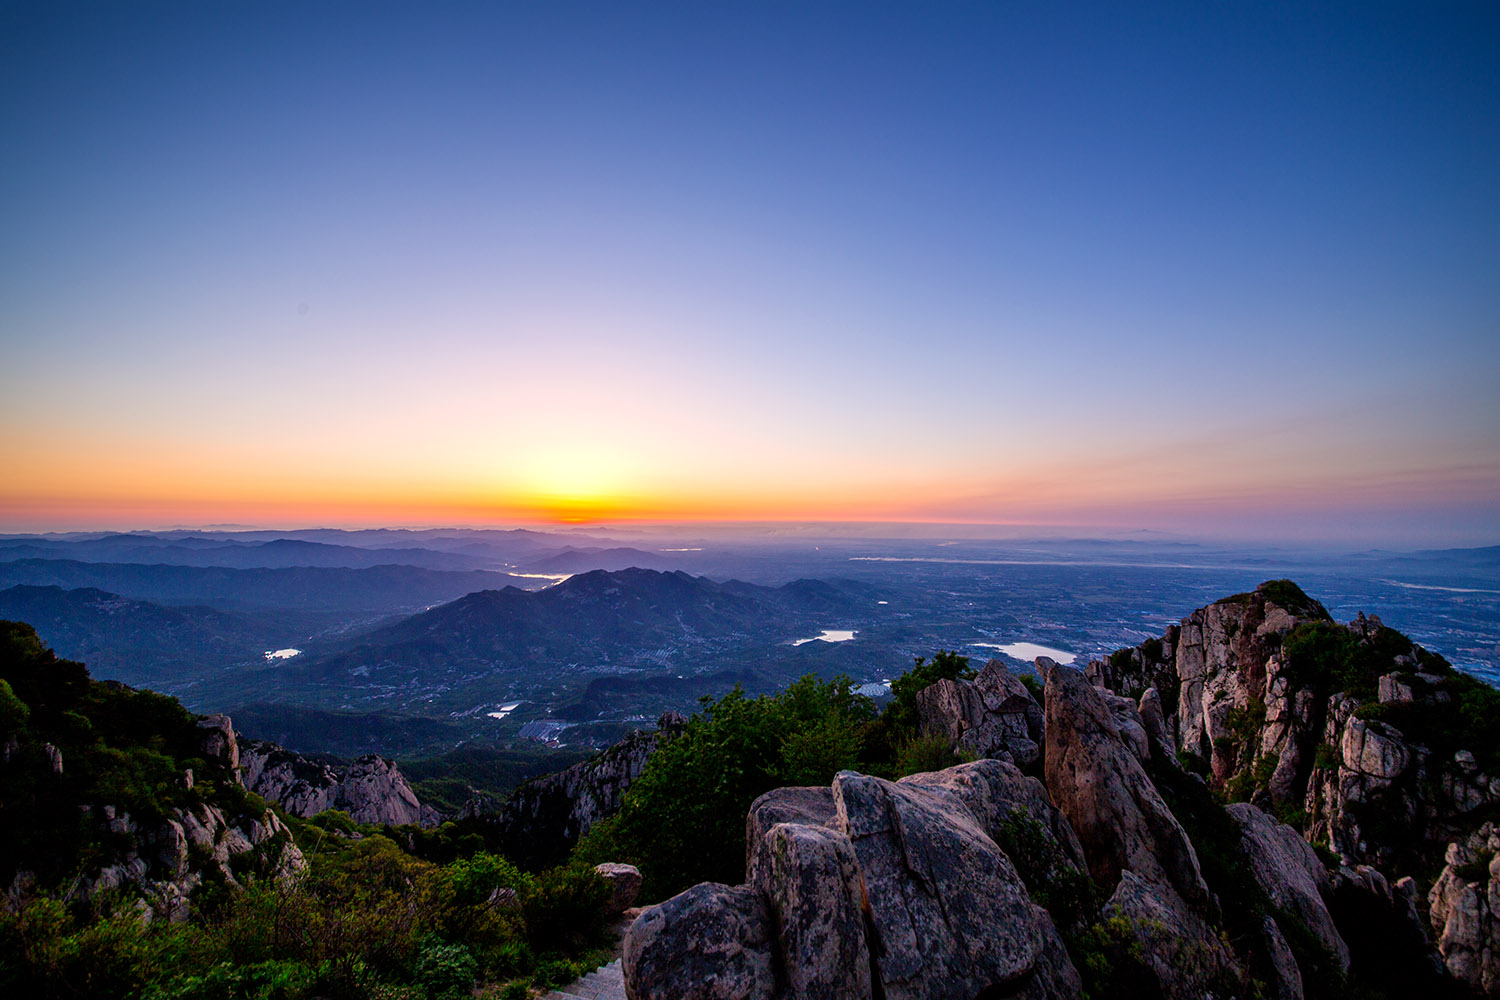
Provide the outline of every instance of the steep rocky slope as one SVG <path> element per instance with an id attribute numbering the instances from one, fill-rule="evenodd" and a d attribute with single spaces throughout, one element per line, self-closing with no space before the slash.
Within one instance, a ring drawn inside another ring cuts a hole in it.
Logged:
<path id="1" fill-rule="evenodd" d="M 1494 825 L 1497 694 L 1370 617 L 1340 626 L 1293 584 L 1279 580 L 1198 610 L 1160 637 L 1077 671 L 1038 660 L 1047 688 L 1041 705 L 996 662 L 973 681 L 941 681 L 919 697 L 923 728 L 971 755 L 991 758 L 893 782 L 845 771 L 828 788 L 780 789 L 754 803 L 747 818 L 747 885 L 700 885 L 646 912 L 626 937 L 625 974 L 631 998 L 738 997 L 1432 996 L 1500 993 L 1500 837 Z"/>
<path id="2" fill-rule="evenodd" d="M 330 808 L 344 811 L 357 823 L 397 826 L 415 824 L 429 828 L 442 821 L 436 810 L 422 804 L 395 763 L 375 754 L 367 754 L 341 766 L 312 760 L 266 741 L 248 740 L 240 743 L 240 768 L 245 786 L 257 795 L 282 807 L 290 815 L 307 818 Z"/>
<path id="3" fill-rule="evenodd" d="M 35 888 L 66 888 L 68 896 L 84 901 L 128 889 L 136 893 L 146 912 L 177 920 L 187 916 L 189 896 L 206 883 L 237 885 L 247 873 L 282 879 L 303 868 L 304 860 L 280 817 L 240 782 L 238 745 L 227 717 L 194 717 L 171 698 L 91 679 L 82 664 L 60 659 L 43 647 L 30 626 L 5 621 L 0 624 L 0 880 L 16 898 Z"/>
<path id="4" fill-rule="evenodd" d="M 563 860 L 571 846 L 598 821 L 618 811 L 625 791 L 643 773 L 648 759 L 661 742 L 672 738 L 686 722 L 680 714 L 668 713 L 659 718 L 657 730 L 637 730 L 601 754 L 556 773 L 528 781 L 517 788 L 495 813 L 482 818 L 506 856 L 528 868 L 546 867 Z"/>

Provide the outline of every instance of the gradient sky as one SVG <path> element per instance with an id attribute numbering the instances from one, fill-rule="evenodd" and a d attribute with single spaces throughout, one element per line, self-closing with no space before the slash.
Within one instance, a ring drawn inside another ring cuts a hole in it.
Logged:
<path id="1" fill-rule="evenodd" d="M 872 519 L 1098 526 L 1270 537 L 1357 537 L 1383 544 L 1500 543 L 1500 5 L 1472 4 L 665 4 L 43 3 L 0 5 L 0 529 L 126 528 L 231 521 L 260 524 L 507 523 L 541 519 Z"/>

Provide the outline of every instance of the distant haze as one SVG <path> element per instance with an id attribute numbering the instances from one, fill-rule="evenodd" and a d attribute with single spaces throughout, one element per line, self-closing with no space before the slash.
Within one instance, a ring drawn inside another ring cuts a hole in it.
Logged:
<path id="1" fill-rule="evenodd" d="M 1002 526 L 1004 530 L 1441 546 L 1500 542 L 1500 73 L 1500 7 L 1490 4 L 1342 7 L 1195 5 L 1138 15 L 1133 5 L 700 5 L 642 10 L 616 5 L 163 4 L 84 7 L 13 3 L 0 10 L 0 113 L 7 149 L 0 201 L 0 531 L 219 525 L 850 523 Z"/>

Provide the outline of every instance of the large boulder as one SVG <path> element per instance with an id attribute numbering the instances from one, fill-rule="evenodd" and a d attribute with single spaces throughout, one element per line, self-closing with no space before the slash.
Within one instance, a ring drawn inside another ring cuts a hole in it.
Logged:
<path id="1" fill-rule="evenodd" d="M 1292 828 L 1278 822 L 1250 803 L 1235 803 L 1226 808 L 1240 828 L 1241 842 L 1253 876 L 1273 903 L 1297 917 L 1333 957 L 1340 972 L 1347 972 L 1350 961 L 1349 949 L 1334 923 L 1322 894 L 1330 888 L 1330 876 L 1314 849 Z"/>
<path id="2" fill-rule="evenodd" d="M 746 880 L 748 884 L 760 884 L 759 862 L 766 857 L 759 849 L 761 842 L 772 827 L 781 823 L 792 823 L 814 826 L 831 826 L 837 817 L 831 788 L 827 786 L 786 786 L 768 791 L 752 802 L 746 816 Z"/>
<path id="3" fill-rule="evenodd" d="M 998 660 L 991 660 L 973 681 L 942 679 L 920 691 L 917 697 L 920 726 L 924 734 L 944 737 L 963 757 L 1012 759 L 1023 765 L 1030 765 L 1039 758 L 1044 720 L 1043 713 L 1028 689 Z"/>
<path id="4" fill-rule="evenodd" d="M 782 823 L 773 826 L 757 843 L 756 879 L 750 884 L 768 900 L 775 927 L 782 964 L 782 979 L 789 995 L 806 1000 L 860 1000 L 872 997 L 870 955 L 864 932 L 861 879 L 852 844 L 844 834 L 819 826 Z"/>
<path id="5" fill-rule="evenodd" d="M 944 790 L 952 793 L 962 800 L 989 835 L 998 842 L 1003 842 L 1002 826 L 1023 817 L 1037 823 L 1065 860 L 1078 868 L 1086 868 L 1086 861 L 1082 847 L 1072 828 L 1052 803 L 1041 781 L 1023 773 L 1013 763 L 997 760 L 979 760 L 934 772 L 919 773 L 902 778 L 899 783 Z"/>
<path id="6" fill-rule="evenodd" d="M 920 729 L 924 734 L 944 737 L 951 743 L 957 742 L 968 730 L 982 724 L 985 713 L 984 702 L 978 689 L 971 682 L 944 678 L 937 681 L 917 693 L 917 705 Z"/>
<path id="7" fill-rule="evenodd" d="M 1051 664 L 1046 673 L 1046 784 L 1053 800 L 1079 836 L 1092 876 L 1109 889 L 1118 884 L 1124 871 L 1133 872 L 1149 883 L 1169 887 L 1191 905 L 1207 911 L 1210 898 L 1192 843 L 1147 776 L 1138 757 L 1123 743 L 1113 713 L 1102 696 L 1077 670 Z"/>
<path id="8" fill-rule="evenodd" d="M 1126 868 L 1103 911 L 1105 918 L 1121 918 L 1138 945 L 1137 954 L 1156 983 L 1157 995 L 1174 1000 L 1197 1000 L 1213 993 L 1212 985 L 1238 972 L 1233 955 L 1210 926 L 1168 886 L 1151 883 Z"/>
<path id="9" fill-rule="evenodd" d="M 611 898 L 606 904 L 606 912 L 611 918 L 622 914 L 635 903 L 643 884 L 643 876 L 635 866 L 622 863 L 607 862 L 596 865 L 594 869 L 611 889 Z"/>
<path id="10" fill-rule="evenodd" d="M 1015 917 L 1032 913 L 1026 889 L 1010 862 L 956 794 L 911 784 L 903 785 L 851 772 L 840 772 L 832 784 L 840 828 L 850 839 L 858 862 L 870 926 L 879 947 L 873 950 L 882 993 L 887 1000 L 977 996 L 985 991 L 1018 990 L 1032 972 L 1043 947 L 1042 932 L 1034 920 Z"/>
<path id="11" fill-rule="evenodd" d="M 623 946 L 623 972 L 629 1000 L 772 1000 L 777 986 L 773 963 L 773 926 L 762 894 L 746 886 L 731 887 L 705 882 L 644 911 L 627 930 Z"/>

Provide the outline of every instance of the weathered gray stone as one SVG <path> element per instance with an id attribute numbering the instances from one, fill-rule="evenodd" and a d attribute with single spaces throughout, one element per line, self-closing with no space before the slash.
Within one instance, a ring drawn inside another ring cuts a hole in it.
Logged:
<path id="1" fill-rule="evenodd" d="M 901 784 L 843 771 L 833 781 L 840 829 L 851 839 L 859 866 L 872 931 L 879 943 L 875 961 L 886 1000 L 976 996 L 985 990 L 1020 989 L 1043 949 L 1042 932 L 1033 920 L 1017 920 L 1015 915 L 1032 913 L 1026 890 L 1010 862 L 955 793 L 913 784 Z"/>
<path id="2" fill-rule="evenodd" d="M 241 764 L 244 786 L 292 815 L 307 819 L 327 809 L 341 809 L 357 822 L 398 826 L 410 824 L 435 825 L 440 820 L 432 810 L 424 808 L 396 763 L 374 754 L 363 756 L 340 768 L 308 759 L 269 742 L 247 740 L 235 753 Z"/>
<path id="3" fill-rule="evenodd" d="M 1268 979 L 1275 1000 L 1304 1000 L 1305 993 L 1303 979 L 1293 953 L 1275 920 L 1269 915 L 1262 917 L 1261 936 L 1269 975 Z"/>
<path id="4" fill-rule="evenodd" d="M 623 946 L 625 987 L 629 1000 L 771 1000 L 777 986 L 773 965 L 773 926 L 763 897 L 751 887 L 703 883 L 642 912 L 627 930 Z"/>
<path id="5" fill-rule="evenodd" d="M 979 673 L 973 682 L 981 697 L 987 716 L 1001 716 L 1015 720 L 1006 727 L 1008 731 L 1037 743 L 1043 740 L 1044 714 L 1028 688 L 1009 669 L 1000 659 L 991 659 Z"/>
<path id="6" fill-rule="evenodd" d="M 1348 970 L 1350 959 L 1348 947 L 1338 930 L 1322 896 L 1329 884 L 1329 876 L 1314 849 L 1292 828 L 1278 822 L 1250 803 L 1235 803 L 1226 808 L 1240 828 L 1241 840 L 1253 877 L 1274 903 L 1298 917 L 1335 960 L 1341 973 Z"/>
<path id="7" fill-rule="evenodd" d="M 985 715 L 984 702 L 977 688 L 969 682 L 942 678 L 917 693 L 917 707 L 921 731 L 927 735 L 941 736 L 954 744 L 970 729 L 982 723 Z"/>
<path id="8" fill-rule="evenodd" d="M 1378 702 L 1383 703 L 1408 703 L 1413 701 L 1413 691 L 1410 685 L 1403 681 L 1399 675 L 1394 673 L 1380 676 L 1378 683 Z"/>
<path id="9" fill-rule="evenodd" d="M 1054 665 L 1047 673 L 1046 708 L 1046 785 L 1053 801 L 1077 833 L 1093 876 L 1108 888 L 1117 885 L 1123 871 L 1133 871 L 1149 883 L 1169 886 L 1193 906 L 1206 908 L 1210 897 L 1192 844 L 1134 756 L 1122 742 L 1112 713 L 1099 693 L 1078 671 Z"/>
<path id="10" fill-rule="evenodd" d="M 1143 963 L 1155 978 L 1161 995 L 1172 1000 L 1198 1000 L 1208 994 L 1208 986 L 1227 972 L 1236 968 L 1232 955 L 1207 923 L 1168 886 L 1149 883 L 1131 870 L 1125 870 L 1103 912 L 1106 917 L 1120 916 L 1127 919 L 1141 947 L 1140 952 Z"/>
<path id="11" fill-rule="evenodd" d="M 1137 703 L 1128 698 L 1115 695 L 1107 691 L 1099 691 L 1114 718 L 1121 740 L 1137 759 L 1143 763 L 1148 762 L 1151 756 L 1150 739 L 1140 716 Z"/>
<path id="12" fill-rule="evenodd" d="M 1500 854 L 1493 855 L 1483 879 L 1467 880 L 1459 871 L 1477 861 L 1479 850 L 1489 850 L 1495 827 L 1486 824 L 1465 842 L 1450 843 L 1446 856 L 1446 864 L 1428 895 L 1429 915 L 1439 954 L 1448 973 L 1471 988 L 1489 995 L 1500 994 Z"/>
<path id="13" fill-rule="evenodd" d="M 758 843 L 757 882 L 751 884 L 767 899 L 778 939 L 783 982 L 789 995 L 807 1000 L 857 1000 L 872 997 L 870 956 L 864 932 L 861 879 L 852 844 L 845 835 L 825 827 L 782 823 L 773 826 Z"/>
<path id="14" fill-rule="evenodd" d="M 832 789 L 827 786 L 788 786 L 768 791 L 752 802 L 746 816 L 746 882 L 752 885 L 763 884 L 756 865 L 765 857 L 758 848 L 768 830 L 780 823 L 795 823 L 814 826 L 832 826 L 837 818 Z"/>
<path id="15" fill-rule="evenodd" d="M 980 760 L 934 772 L 909 775 L 898 782 L 949 791 L 960 798 L 992 839 L 1000 840 L 1000 827 L 1019 811 L 1039 824 L 1048 837 L 1055 842 L 1066 861 L 1081 869 L 1087 866 L 1082 847 L 1075 833 L 1059 810 L 1054 807 L 1042 782 L 1023 773 L 1013 764 L 998 760 Z"/>
<path id="16" fill-rule="evenodd" d="M 1153 744 L 1152 748 L 1153 752 L 1159 747 L 1166 751 L 1169 760 L 1175 747 L 1167 726 L 1166 719 L 1160 694 L 1157 688 L 1153 686 L 1146 689 L 1139 701 L 1138 710 L 1142 725 Z"/>
<path id="17" fill-rule="evenodd" d="M 205 757 L 211 760 L 217 759 L 225 765 L 230 775 L 237 775 L 240 763 L 238 742 L 230 718 L 222 713 L 201 717 L 196 724 L 204 731 L 201 746 Z"/>
<path id="18" fill-rule="evenodd" d="M 1077 1000 L 1082 994 L 1082 980 L 1048 912 L 1043 907 L 1032 905 L 1032 917 L 1041 932 L 1043 945 L 1035 966 L 1032 978 L 1016 996 L 1016 1000 Z"/>
<path id="19" fill-rule="evenodd" d="M 611 898 L 606 904 L 606 911 L 609 916 L 616 916 L 623 913 L 632 906 L 639 895 L 643 882 L 643 877 L 635 866 L 627 864 L 610 862 L 596 865 L 594 870 L 609 884 L 611 891 Z"/>
<path id="20" fill-rule="evenodd" d="M 1044 721 L 1042 712 L 1027 688 L 998 660 L 991 660 L 974 681 L 941 679 L 918 693 L 918 710 L 922 733 L 944 737 L 959 756 L 970 759 L 992 758 L 1013 760 L 1026 767 L 1039 758 Z"/>

